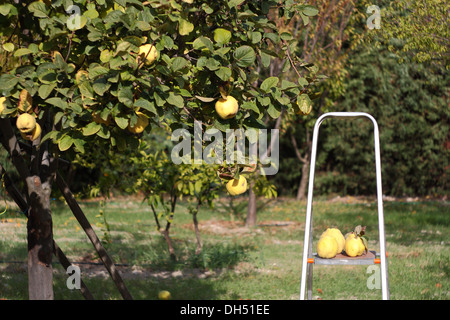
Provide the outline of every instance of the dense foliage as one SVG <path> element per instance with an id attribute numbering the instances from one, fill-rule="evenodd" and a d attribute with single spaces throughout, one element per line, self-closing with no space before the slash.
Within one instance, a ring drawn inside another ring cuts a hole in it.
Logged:
<path id="1" fill-rule="evenodd" d="M 383 189 L 384 194 L 396 196 L 448 196 L 450 151 L 449 144 L 449 121 L 450 111 L 448 107 L 449 81 L 448 73 L 441 69 L 430 68 L 428 64 L 417 63 L 410 60 L 399 63 L 397 57 L 384 47 L 379 49 L 368 46 L 354 53 L 350 61 L 349 75 L 345 82 L 346 88 L 345 94 L 335 102 L 335 111 L 361 111 L 370 113 L 376 118 L 380 129 Z M 316 183 L 319 194 L 334 194 L 370 195 L 375 194 L 375 176 L 372 122 L 363 120 L 331 120 L 326 121 L 321 128 Z M 296 184 L 300 171 L 300 166 L 295 159 L 295 153 L 285 153 L 284 161 L 280 165 L 280 172 L 276 179 L 275 185 L 282 187 L 281 194 L 292 194 L 293 190 L 282 186 Z M 282 140 L 284 150 L 289 149 L 289 139 Z"/>

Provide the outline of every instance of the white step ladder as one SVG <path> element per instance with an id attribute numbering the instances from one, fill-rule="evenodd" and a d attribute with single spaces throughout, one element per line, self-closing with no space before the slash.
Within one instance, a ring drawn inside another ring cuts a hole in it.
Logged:
<path id="1" fill-rule="evenodd" d="M 384 219 L 382 194 L 381 167 L 379 136 L 378 125 L 375 119 L 369 114 L 361 112 L 331 112 L 326 113 L 319 117 L 315 124 L 313 134 L 310 169 L 305 230 L 301 280 L 300 300 L 305 300 L 305 292 L 307 288 L 307 299 L 312 300 L 312 279 L 313 265 L 367 265 L 380 264 L 381 268 L 381 288 L 383 300 L 389 300 L 389 290 L 388 277 L 387 256 L 385 240 Z M 313 236 L 312 211 L 315 166 L 317 149 L 317 144 L 319 133 L 319 127 L 326 118 L 358 118 L 363 117 L 369 118 L 373 122 L 374 130 L 375 161 L 377 189 L 378 216 L 379 232 L 379 244 L 380 250 L 379 254 L 373 251 L 370 251 L 362 256 L 353 258 L 340 254 L 331 259 L 323 259 L 317 256 L 312 250 Z M 376 258 L 377 254 L 380 258 Z"/>

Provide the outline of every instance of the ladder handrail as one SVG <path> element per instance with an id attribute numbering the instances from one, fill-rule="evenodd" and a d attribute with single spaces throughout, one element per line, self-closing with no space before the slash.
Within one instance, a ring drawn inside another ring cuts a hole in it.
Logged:
<path id="1" fill-rule="evenodd" d="M 312 214 L 312 204 L 314 184 L 314 178 L 319 128 L 322 123 L 326 118 L 333 117 L 342 117 L 351 118 L 366 117 L 372 121 L 374 128 L 374 138 L 375 160 L 377 187 L 377 196 L 378 212 L 380 256 L 381 273 L 382 299 L 389 300 L 388 279 L 385 238 L 383 205 L 382 194 L 381 167 L 381 162 L 379 138 L 379 131 L 377 122 L 374 117 L 367 113 L 363 112 L 330 112 L 322 115 L 317 119 L 314 127 L 312 144 L 310 168 L 306 218 L 303 256 L 301 285 L 300 294 L 300 299 L 304 300 L 305 296 L 306 282 L 307 260 L 310 254 L 309 249 L 312 241 L 310 237 Z"/>

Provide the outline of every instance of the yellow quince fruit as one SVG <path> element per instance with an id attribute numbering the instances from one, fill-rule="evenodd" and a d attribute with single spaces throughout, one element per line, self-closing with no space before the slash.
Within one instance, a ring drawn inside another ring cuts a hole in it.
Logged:
<path id="1" fill-rule="evenodd" d="M 36 121 L 35 117 L 30 114 L 26 113 L 22 113 L 17 119 L 16 124 L 17 127 L 21 133 L 29 133 L 33 131 L 33 130 L 36 126 Z"/>
<path id="2" fill-rule="evenodd" d="M 233 97 L 231 96 L 226 96 L 225 100 L 222 96 L 215 104 L 215 109 L 218 115 L 223 119 L 229 119 L 235 117 L 238 111 L 239 107 L 238 101 Z"/>
<path id="3" fill-rule="evenodd" d="M 336 253 L 340 253 L 344 250 L 345 244 L 345 239 L 343 235 L 339 229 L 335 228 L 329 228 L 323 233 L 322 233 L 321 237 L 326 236 L 331 236 L 336 239 L 336 241 L 338 245 L 338 252 Z"/>
<path id="4" fill-rule="evenodd" d="M 333 258 L 337 255 L 338 251 L 338 244 L 335 238 L 331 236 L 325 235 L 320 238 L 317 245 L 317 253 L 319 257 L 328 259 Z"/>
<path id="5" fill-rule="evenodd" d="M 157 58 L 159 54 L 159 53 L 155 46 L 151 44 L 146 44 L 139 47 L 139 52 L 137 58 L 137 63 L 142 63 L 140 62 L 145 61 L 145 64 L 148 65 L 152 64 Z"/>
<path id="6" fill-rule="evenodd" d="M 7 97 L 0 97 L 0 116 L 6 108 L 5 104 L 6 98 Z"/>
<path id="7" fill-rule="evenodd" d="M 232 179 L 227 182 L 226 187 L 226 188 L 230 195 L 235 196 L 243 193 L 248 190 L 247 189 L 248 187 L 247 180 L 243 175 L 239 175 L 239 179 Z"/>
<path id="8" fill-rule="evenodd" d="M 368 248 L 368 242 L 366 237 L 364 236 L 365 232 L 365 227 L 357 226 L 354 231 L 348 234 L 346 238 L 345 245 L 345 252 L 348 256 L 353 257 L 361 256 L 364 252 L 367 252 Z"/>
<path id="9" fill-rule="evenodd" d="M 171 294 L 170 292 L 166 290 L 163 290 L 158 293 L 158 299 L 161 300 L 170 300 L 171 298 Z"/>
<path id="10" fill-rule="evenodd" d="M 33 141 L 39 138 L 41 134 L 42 130 L 39 124 L 37 122 L 36 125 L 34 129 L 31 132 L 27 133 L 21 133 L 22 138 L 26 140 Z"/>
<path id="11" fill-rule="evenodd" d="M 145 129 L 148 126 L 149 122 L 148 118 L 142 112 L 138 111 L 136 111 L 136 115 L 138 116 L 137 123 L 134 125 L 132 127 L 130 123 L 128 126 L 128 130 L 133 133 L 136 134 L 142 133 Z"/>

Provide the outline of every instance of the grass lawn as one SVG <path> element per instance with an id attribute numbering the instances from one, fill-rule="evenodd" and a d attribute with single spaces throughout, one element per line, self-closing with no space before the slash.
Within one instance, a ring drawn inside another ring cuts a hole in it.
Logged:
<path id="1" fill-rule="evenodd" d="M 152 210 L 138 199 L 125 198 L 107 201 L 103 211 L 110 230 L 105 229 L 103 217 L 99 216 L 100 204 L 94 201 L 81 202 L 81 206 L 100 238 L 111 242 L 104 244 L 118 267 L 129 290 L 135 299 L 155 300 L 160 290 L 169 290 L 175 300 L 227 300 L 234 299 L 293 300 L 299 297 L 306 203 L 287 199 L 268 201 L 259 200 L 258 227 L 245 228 L 246 198 L 233 201 L 233 207 L 226 198 L 214 208 L 202 207 L 198 215 L 203 249 L 200 255 L 195 254 L 196 240 L 191 216 L 185 203 L 178 204 L 171 230 L 171 234 L 177 255 L 177 261 L 170 260 L 164 239 L 156 229 Z M 391 300 L 448 300 L 450 296 L 449 278 L 450 206 L 448 202 L 397 202 L 386 201 L 384 205 Z M 78 263 L 83 280 L 96 299 L 122 299 L 105 268 L 101 265 L 93 247 L 68 208 L 53 200 L 54 239 L 73 263 Z M 26 219 L 14 208 L 0 216 L 0 299 L 27 299 L 27 272 Z M 378 251 L 378 232 L 376 201 L 345 198 L 344 201 L 317 200 L 314 204 L 314 247 L 322 232 L 328 227 L 338 227 L 344 234 L 358 225 L 366 225 L 370 249 Z M 314 266 L 313 295 L 315 299 L 381 299 L 381 290 L 367 288 L 368 266 Z M 65 269 L 54 258 L 54 283 L 55 299 L 83 299 L 79 291 L 67 289 Z"/>

